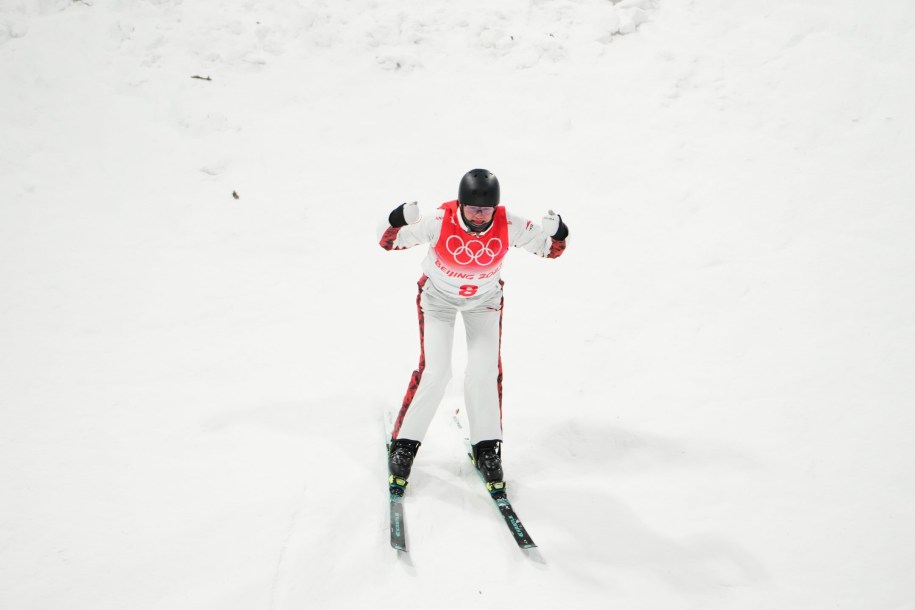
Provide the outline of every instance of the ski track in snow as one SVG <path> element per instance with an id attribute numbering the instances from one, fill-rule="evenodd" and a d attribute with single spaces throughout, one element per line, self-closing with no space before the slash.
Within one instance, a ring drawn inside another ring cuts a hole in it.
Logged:
<path id="1" fill-rule="evenodd" d="M 291 541 L 299 524 L 300 515 L 302 511 L 308 486 L 304 485 L 300 499 L 291 516 L 289 522 L 288 530 L 284 538 L 282 547 L 276 562 L 276 567 L 270 594 L 270 599 L 268 607 L 272 610 L 276 607 L 276 601 L 278 592 L 282 586 L 287 581 L 282 576 L 286 558 L 289 551 Z"/>

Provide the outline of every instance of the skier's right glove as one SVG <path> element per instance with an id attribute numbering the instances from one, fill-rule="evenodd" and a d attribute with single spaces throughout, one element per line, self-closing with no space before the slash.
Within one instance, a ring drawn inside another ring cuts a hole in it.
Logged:
<path id="1" fill-rule="evenodd" d="M 394 209 L 389 215 L 389 224 L 393 227 L 402 227 L 408 224 L 413 224 L 419 220 L 419 211 L 417 201 L 402 204 Z"/>

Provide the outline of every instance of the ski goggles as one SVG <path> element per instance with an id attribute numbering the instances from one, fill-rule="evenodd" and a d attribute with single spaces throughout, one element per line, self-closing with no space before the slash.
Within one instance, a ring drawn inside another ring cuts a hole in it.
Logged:
<path id="1" fill-rule="evenodd" d="M 466 215 L 470 216 L 474 216 L 481 215 L 485 217 L 491 217 L 496 209 L 493 207 L 473 206 L 465 205 L 464 204 L 463 209 Z"/>

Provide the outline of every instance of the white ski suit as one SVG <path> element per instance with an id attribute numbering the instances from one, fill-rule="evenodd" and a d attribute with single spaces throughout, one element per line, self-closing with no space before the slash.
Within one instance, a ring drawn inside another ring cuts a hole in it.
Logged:
<path id="1" fill-rule="evenodd" d="M 556 240 L 531 221 L 509 213 L 501 206 L 496 208 L 491 226 L 481 233 L 473 233 L 464 221 L 457 200 L 443 204 L 433 215 L 402 227 L 392 227 L 386 220 L 382 226 L 380 244 L 385 250 L 401 250 L 422 244 L 431 244 L 423 264 L 424 275 L 420 278 L 417 302 L 420 336 L 420 364 L 413 373 L 392 433 L 392 438 L 422 441 L 441 400 L 451 376 L 451 361 L 456 313 L 461 312 L 466 333 L 468 359 L 464 383 L 464 399 L 469 422 L 471 443 L 487 440 L 502 440 L 502 371 L 500 354 L 503 295 L 500 275 L 503 259 L 509 247 L 521 247 L 536 255 L 547 258 L 558 258 L 565 249 L 565 240 Z"/>

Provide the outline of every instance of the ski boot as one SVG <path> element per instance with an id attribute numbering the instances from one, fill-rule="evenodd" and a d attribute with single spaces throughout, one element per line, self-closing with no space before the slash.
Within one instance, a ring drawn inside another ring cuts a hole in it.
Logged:
<path id="1" fill-rule="evenodd" d="M 407 480 L 410 474 L 413 461 L 420 445 L 420 442 L 406 439 L 397 439 L 392 441 L 389 450 L 389 459 L 388 464 L 391 477 Z"/>
<path id="2" fill-rule="evenodd" d="M 480 441 L 472 446 L 473 452 L 473 461 L 487 483 L 501 482 L 504 477 L 501 458 L 501 441 L 497 440 L 489 440 L 487 441 Z"/>

